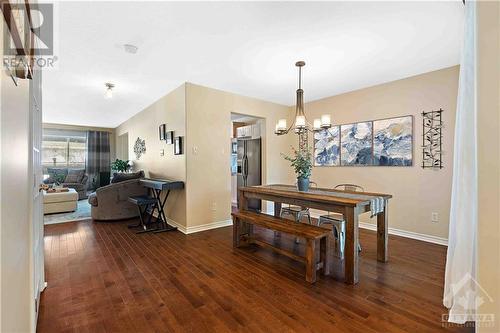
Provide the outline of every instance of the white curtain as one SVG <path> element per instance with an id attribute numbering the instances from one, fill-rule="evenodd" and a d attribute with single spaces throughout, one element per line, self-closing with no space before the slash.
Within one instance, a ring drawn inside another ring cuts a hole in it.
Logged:
<path id="1" fill-rule="evenodd" d="M 474 319 L 477 283 L 475 279 L 476 273 L 477 217 L 477 162 L 476 91 L 475 87 L 476 79 L 476 1 L 467 0 L 465 6 L 464 37 L 460 67 L 459 88 L 457 103 L 454 149 L 453 175 L 448 248 L 443 303 L 449 310 L 448 322 L 463 323 Z"/>

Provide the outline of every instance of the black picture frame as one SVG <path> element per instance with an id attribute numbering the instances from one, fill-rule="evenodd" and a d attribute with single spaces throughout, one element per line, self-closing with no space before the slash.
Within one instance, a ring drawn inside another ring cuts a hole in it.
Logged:
<path id="1" fill-rule="evenodd" d="M 177 137 L 175 137 L 174 144 L 174 155 L 182 155 L 183 153 L 183 137 L 179 136 Z"/>
<path id="2" fill-rule="evenodd" d="M 173 144 L 174 142 L 174 131 L 167 131 L 165 134 L 165 138 L 166 144 Z"/>
<path id="3" fill-rule="evenodd" d="M 161 124 L 159 127 L 159 140 L 161 141 L 166 140 L 166 124 Z"/>

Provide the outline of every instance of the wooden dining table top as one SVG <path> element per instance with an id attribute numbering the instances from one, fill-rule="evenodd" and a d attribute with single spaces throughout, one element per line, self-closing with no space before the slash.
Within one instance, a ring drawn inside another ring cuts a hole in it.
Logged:
<path id="1" fill-rule="evenodd" d="M 283 184 L 270 184 L 268 185 L 263 185 L 244 187 L 240 188 L 241 191 L 248 193 L 276 196 L 286 197 L 303 200 L 307 200 L 326 203 L 339 204 L 350 206 L 355 206 L 369 204 L 371 199 L 378 197 L 386 199 L 392 198 L 392 195 L 380 193 L 366 192 L 358 192 L 324 188 L 310 187 L 308 191 L 299 191 L 296 186 Z"/>

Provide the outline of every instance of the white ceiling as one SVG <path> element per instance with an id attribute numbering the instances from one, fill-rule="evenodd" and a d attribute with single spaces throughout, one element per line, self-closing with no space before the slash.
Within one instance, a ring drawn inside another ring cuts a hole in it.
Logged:
<path id="1" fill-rule="evenodd" d="M 279 103 L 289 105 L 294 104 L 297 74 L 294 64 L 296 60 L 305 60 L 307 64 L 303 72 L 303 83 L 305 102 L 458 64 L 462 31 L 463 5 L 459 0 L 448 2 L 259 2 L 252 3 L 180 2 L 63 2 L 58 5 L 59 28 L 56 36 L 58 63 L 58 69 L 46 70 L 43 79 L 43 109 L 45 122 L 110 127 L 115 127 L 159 98 L 186 81 Z M 104 98 L 104 82 L 111 82 L 116 85 L 114 97 L 109 100 Z M 122 45 L 127 43 L 140 47 L 136 55 L 124 53 Z"/>

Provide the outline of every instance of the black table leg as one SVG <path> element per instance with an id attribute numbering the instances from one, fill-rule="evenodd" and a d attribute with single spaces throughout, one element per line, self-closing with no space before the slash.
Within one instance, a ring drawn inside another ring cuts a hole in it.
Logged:
<path id="1" fill-rule="evenodd" d="M 174 227 L 168 224 L 164 209 L 166 202 L 170 192 L 170 190 L 168 190 L 163 200 L 161 200 L 161 190 L 158 190 L 157 195 L 157 199 L 159 204 L 158 207 L 158 215 L 161 216 L 161 217 L 164 227 L 153 232 L 157 233 L 177 230 L 177 227 Z"/>
<path id="2" fill-rule="evenodd" d="M 139 223 L 135 224 L 131 224 L 126 227 L 131 228 L 136 228 L 141 227 L 145 228 L 144 220 L 143 219 L 143 215 L 147 209 L 147 205 L 144 209 L 144 211 L 142 210 L 140 205 L 137 205 L 137 206 L 139 213 Z"/>
<path id="3" fill-rule="evenodd" d="M 152 207 L 151 211 L 148 218 L 148 222 L 142 224 L 143 230 L 136 232 L 138 234 L 150 232 L 153 232 L 159 229 L 159 223 L 161 223 L 161 218 L 159 221 L 158 217 L 155 222 L 152 222 L 152 220 L 155 210 L 158 210 L 158 200 L 156 194 L 156 193 L 153 189 L 153 196 L 155 200 L 155 202 Z M 148 226 L 150 226 L 154 223 L 156 223 L 156 227 L 154 228 L 148 228 Z M 144 211 L 145 214 L 146 212 L 148 207 L 146 207 Z"/>

